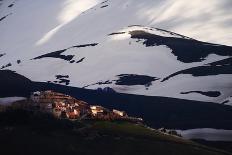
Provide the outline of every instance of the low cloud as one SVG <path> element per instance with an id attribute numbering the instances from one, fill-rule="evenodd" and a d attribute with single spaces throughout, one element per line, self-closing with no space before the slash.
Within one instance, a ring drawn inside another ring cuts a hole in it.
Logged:
<path id="1" fill-rule="evenodd" d="M 141 14 L 148 17 L 149 19 L 148 25 L 162 28 L 177 32 L 200 40 L 206 41 L 223 44 L 232 45 L 232 26 L 231 28 L 232 20 L 232 0 L 203 0 L 205 1 L 199 0 L 190 1 L 182 0 L 165 0 L 161 1 L 159 0 L 155 0 L 153 6 L 149 7 L 149 9 L 146 8 L 146 11 L 142 10 Z"/>

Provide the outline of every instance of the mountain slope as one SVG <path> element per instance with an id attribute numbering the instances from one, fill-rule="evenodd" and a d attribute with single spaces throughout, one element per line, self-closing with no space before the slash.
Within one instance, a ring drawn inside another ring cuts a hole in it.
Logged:
<path id="1" fill-rule="evenodd" d="M 230 61 L 232 54 L 232 47 L 224 45 L 213 44 L 192 39 L 196 37 L 202 40 L 219 42 L 221 29 L 229 33 L 231 29 L 212 25 L 210 33 L 218 30 L 218 34 L 213 37 L 214 39 L 201 36 L 207 32 L 205 29 L 199 30 L 198 28 L 190 38 L 167 30 L 160 29 L 164 24 L 169 25 L 175 24 L 170 20 L 179 14 L 173 11 L 173 8 L 178 8 L 183 6 L 185 2 L 180 0 L 174 2 L 170 0 L 162 2 L 158 0 L 154 1 L 150 0 L 145 1 L 135 0 L 110 0 L 106 1 L 100 0 L 91 0 L 87 1 L 83 0 L 76 1 L 72 0 L 56 0 L 49 1 L 41 0 L 36 2 L 29 0 L 19 0 L 17 1 L 5 0 L 0 7 L 0 66 L 1 70 L 10 69 L 35 81 L 54 83 L 91 89 L 105 88 L 109 87 L 120 93 L 134 94 L 152 96 L 164 96 L 185 99 L 223 103 L 232 95 L 231 67 L 231 63 L 212 65 L 221 61 Z M 180 28 L 168 29 L 181 32 L 186 35 L 190 34 L 185 31 L 191 22 L 183 17 L 186 27 L 179 25 Z M 215 10 L 220 10 L 223 5 L 227 4 L 227 1 L 217 2 L 214 0 L 211 4 L 211 8 Z M 197 0 L 193 6 L 200 9 L 201 13 L 206 14 L 210 12 L 209 10 L 201 11 L 206 6 L 206 2 L 200 4 Z M 214 13 L 217 22 L 221 23 L 219 14 Z M 194 72 L 203 72 L 205 74 L 196 76 Z M 187 11 L 192 18 L 196 16 Z M 209 13 L 206 19 L 213 17 Z M 229 17 L 223 21 L 224 22 L 229 21 Z M 225 40 L 229 40 L 224 33 Z M 168 11 L 172 11 L 172 16 Z M 156 7 L 161 9 L 155 10 Z M 226 41 L 222 42 L 230 44 Z"/>
<path id="2" fill-rule="evenodd" d="M 153 128 L 159 128 L 163 127 L 171 129 L 187 129 L 206 128 L 223 129 L 232 130 L 232 107 L 230 106 L 217 104 L 209 102 L 203 102 L 179 99 L 165 97 L 133 95 L 116 93 L 108 89 L 104 90 L 99 89 L 97 90 L 92 90 L 73 87 L 54 84 L 53 83 L 33 82 L 22 76 L 18 74 L 11 71 L 0 71 L 0 98 L 8 97 L 12 96 L 25 97 L 29 97 L 31 92 L 48 90 L 52 90 L 72 96 L 80 100 L 82 100 L 92 105 L 100 105 L 109 109 L 117 109 L 125 111 L 131 116 L 143 118 L 146 124 Z M 13 78 L 6 78 L 11 77 Z"/>

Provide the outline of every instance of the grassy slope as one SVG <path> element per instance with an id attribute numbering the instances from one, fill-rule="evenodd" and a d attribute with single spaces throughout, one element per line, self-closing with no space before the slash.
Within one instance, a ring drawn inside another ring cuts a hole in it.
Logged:
<path id="1" fill-rule="evenodd" d="M 115 155 L 119 154 L 120 155 L 136 154 L 140 155 L 144 154 L 176 155 L 184 154 L 193 155 L 221 155 L 226 153 L 221 151 L 202 146 L 192 142 L 183 140 L 182 139 L 162 134 L 156 131 L 153 131 L 142 126 L 124 122 L 112 122 L 96 121 L 74 122 L 63 120 L 57 120 L 48 115 L 44 114 L 15 110 L 17 111 L 9 111 L 5 113 L 0 113 L 0 154 L 68 154 L 70 153 L 83 155 L 88 154 L 100 154 L 107 155 L 111 154 Z"/>

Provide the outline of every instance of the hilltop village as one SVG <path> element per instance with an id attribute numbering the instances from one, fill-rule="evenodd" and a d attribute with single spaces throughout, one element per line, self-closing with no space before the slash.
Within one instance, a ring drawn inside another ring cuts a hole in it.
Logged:
<path id="1" fill-rule="evenodd" d="M 0 112 L 6 111 L 9 107 L 13 108 L 14 109 L 23 109 L 31 111 L 38 111 L 44 113 L 48 113 L 59 119 L 67 119 L 72 121 L 79 120 L 93 120 L 112 121 L 116 120 L 117 121 L 125 121 L 138 124 L 144 124 L 143 119 L 141 118 L 132 117 L 128 116 L 126 112 L 114 109 L 110 110 L 101 106 L 97 105 L 91 105 L 88 103 L 77 99 L 68 95 L 67 95 L 49 90 L 50 91 L 39 91 L 31 93 L 30 97 L 26 100 L 22 100 L 13 102 L 10 106 L 0 106 Z M 176 131 L 172 130 L 168 130 L 164 128 L 161 128 L 156 131 L 158 131 L 165 134 L 170 135 L 181 137 Z"/>
<path id="2" fill-rule="evenodd" d="M 140 118 L 129 117 L 126 113 L 127 112 L 116 110 L 117 109 L 110 110 L 98 105 L 90 105 L 87 103 L 83 101 L 74 98 L 68 95 L 51 91 L 45 91 L 41 92 L 37 91 L 39 92 L 33 92 L 30 97 L 29 101 L 31 106 L 43 112 L 52 113 L 55 117 L 60 118 L 74 120 L 88 119 L 107 120 L 124 120 L 134 122 L 141 122 L 144 121 Z"/>

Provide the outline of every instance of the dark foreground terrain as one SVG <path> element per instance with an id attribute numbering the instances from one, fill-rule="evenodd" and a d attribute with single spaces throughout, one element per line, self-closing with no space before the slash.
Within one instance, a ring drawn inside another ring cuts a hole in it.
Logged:
<path id="1" fill-rule="evenodd" d="M 11 154 L 37 155 L 45 154 L 79 154 L 84 155 L 93 154 L 110 155 L 108 154 L 121 155 L 135 154 L 142 155 L 144 154 L 149 155 L 182 155 L 223 155 L 230 154 L 223 151 L 210 148 L 188 141 L 183 140 L 180 138 L 162 134 L 160 132 L 151 130 L 142 125 L 133 124 L 125 122 L 88 121 L 78 122 L 79 121 L 58 120 L 47 114 L 16 109 L 15 111 L 11 109 L 0 113 L 0 154 L 10 155 Z"/>

